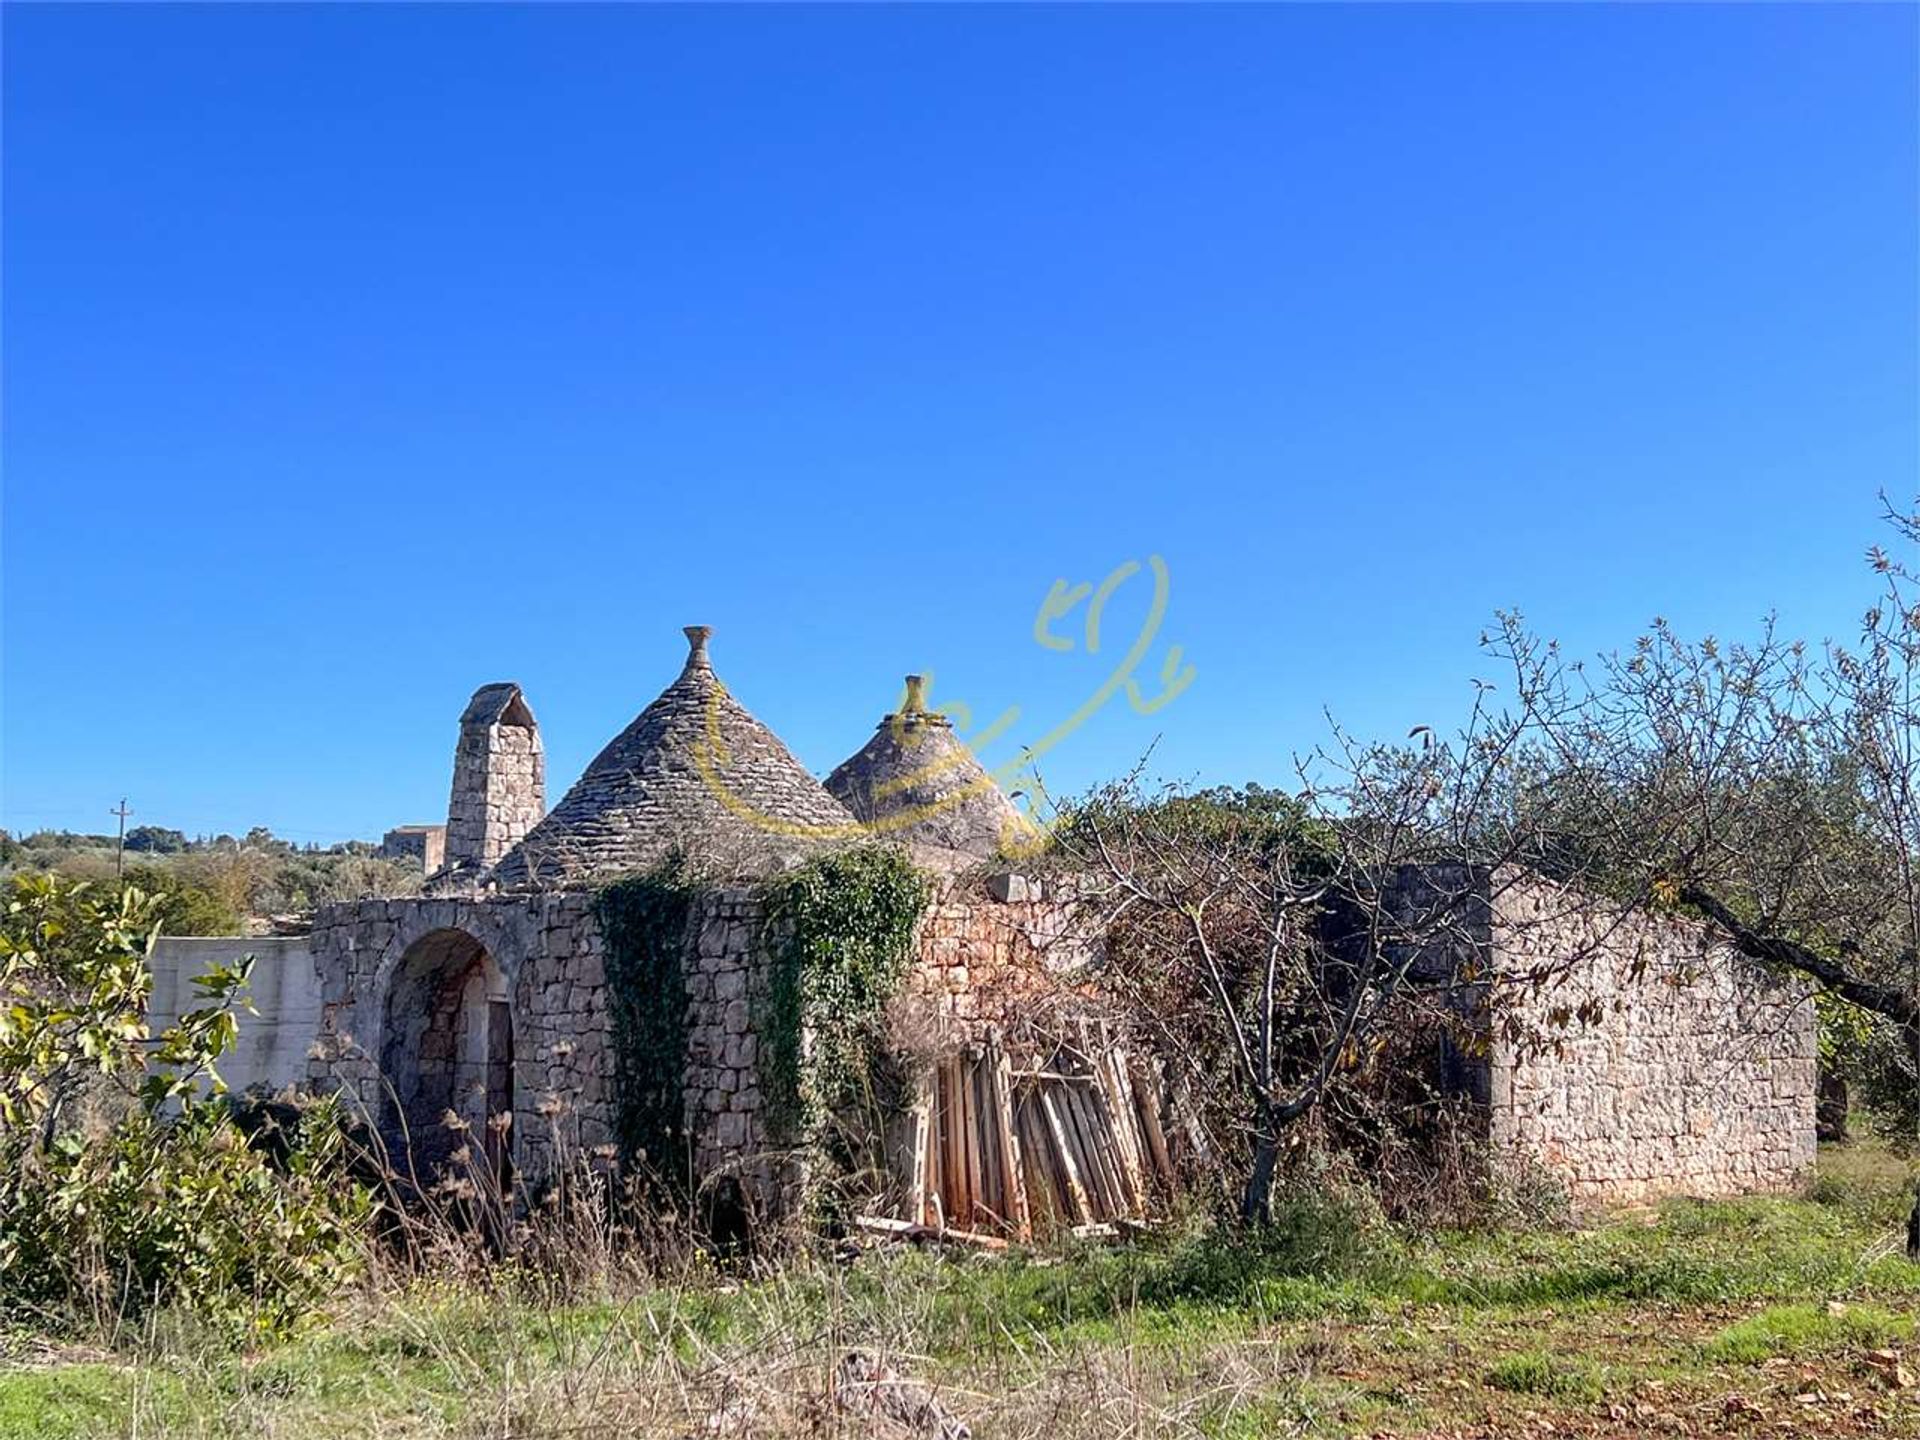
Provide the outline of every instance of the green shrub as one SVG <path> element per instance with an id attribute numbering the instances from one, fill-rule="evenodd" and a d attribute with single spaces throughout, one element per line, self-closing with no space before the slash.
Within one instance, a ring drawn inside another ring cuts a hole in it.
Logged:
<path id="1" fill-rule="evenodd" d="M 258 1329 L 282 1329 L 315 1304 L 357 1260 L 359 1237 L 373 1202 L 345 1176 L 344 1137 L 333 1106 L 322 1104 L 275 1164 L 249 1147 L 221 1100 L 215 1062 L 232 1046 L 251 963 L 213 969 L 196 981 L 202 1003 L 156 1037 L 143 1018 L 152 979 L 145 962 L 160 904 L 131 886 L 107 893 L 40 875 L 16 877 L 0 917 L 0 1303 L 19 1311 L 85 1313 L 106 1321 L 167 1304 Z"/>
<path id="2" fill-rule="evenodd" d="M 683 1103 L 687 1042 L 684 952 L 694 885 L 683 857 L 674 853 L 652 870 L 615 881 L 596 893 L 593 914 L 605 943 L 609 1005 L 615 1066 L 617 1134 L 622 1156 L 656 1184 L 677 1188 L 685 1169 L 681 1161 L 685 1146 Z"/>
<path id="3" fill-rule="evenodd" d="M 0 1186 L 0 1294 L 14 1307 L 128 1318 L 155 1307 L 176 1306 L 238 1328 L 278 1333 L 323 1302 L 358 1265 L 372 1198 L 345 1180 L 344 1137 L 332 1102 L 317 1102 L 277 1166 L 249 1146 L 220 1104 L 198 1102 L 168 1117 L 140 1108 L 99 1135 L 63 1134 L 47 1152 L 8 1143 Z"/>
<path id="4" fill-rule="evenodd" d="M 906 1082 L 884 1032 L 885 1012 L 912 963 L 913 936 L 928 897 L 929 885 L 902 850 L 873 844 L 826 855 L 771 881 L 764 890 L 764 937 L 772 960 L 769 990 L 757 1017 L 759 1069 L 770 1121 L 787 1140 L 815 1152 L 815 1202 L 823 1202 L 831 1179 L 884 1165 L 882 1156 L 863 1153 L 881 1132 L 880 1116 L 900 1106 Z"/>

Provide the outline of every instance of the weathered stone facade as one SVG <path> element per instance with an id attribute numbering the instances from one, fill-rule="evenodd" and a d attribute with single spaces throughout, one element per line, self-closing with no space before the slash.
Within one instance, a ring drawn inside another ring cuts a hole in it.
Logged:
<path id="1" fill-rule="evenodd" d="M 1051 975 L 1083 964 L 1091 952 L 1074 924 L 1070 905 L 1041 898 L 1023 877 L 1003 876 L 985 889 L 943 884 L 916 931 L 916 955 L 895 1008 L 898 1027 L 932 1048 L 974 1038 L 989 1024 L 1006 1026 L 1024 1001 L 1049 991 Z M 694 908 L 689 942 L 686 1095 L 687 1128 L 695 1174 L 711 1175 L 745 1166 L 763 1183 L 772 1173 L 751 1163 L 772 1148 L 760 1081 L 758 1021 L 769 993 L 772 972 L 760 901 L 750 888 L 731 888 L 703 894 Z"/>
<path id="2" fill-rule="evenodd" d="M 322 907 L 307 943 L 321 983 L 319 1022 L 306 1069 L 310 1084 L 355 1098 L 392 1148 L 402 1142 L 401 1130 L 424 1136 L 438 1123 L 437 1109 L 449 1109 L 471 1124 L 476 1117 L 474 1084 L 484 1082 L 489 1060 L 509 1064 L 510 1147 L 516 1169 L 533 1176 L 548 1172 L 557 1154 L 612 1143 L 613 1083 L 603 944 L 587 892 L 565 892 L 534 897 L 372 900 Z M 467 1013 L 446 1017 L 446 1033 L 481 1023 L 469 1007 L 497 992 L 509 1006 L 506 1058 L 473 1049 L 423 1055 L 422 1043 L 432 1031 L 432 1011 L 445 1005 L 450 989 Z M 464 1066 L 452 1097 L 420 1084 L 422 1064 Z M 498 991 L 475 993 L 470 971 L 481 954 L 498 973 Z M 424 1143 L 426 1159 L 437 1158 L 443 1148 L 437 1138 Z"/>
<path id="3" fill-rule="evenodd" d="M 1483 1037 L 1454 1078 L 1473 1096 L 1495 1164 L 1548 1169 L 1581 1201 L 1629 1201 L 1672 1192 L 1715 1194 L 1786 1187 L 1803 1175 L 1814 1157 L 1814 1039 L 1811 1006 L 1802 990 L 1757 970 L 1688 921 L 1601 909 L 1539 880 L 1459 873 L 1441 888 L 1461 900 L 1456 954 L 1417 967 L 1429 979 L 1464 956 L 1482 978 L 1458 991 L 1463 1024 Z M 617 1099 L 605 951 L 588 889 L 524 895 L 363 901 L 324 907 L 295 955 L 318 978 L 317 1018 L 304 1076 L 248 1076 L 268 1084 L 295 1078 L 354 1097 L 388 1140 L 429 1171 L 458 1147 L 441 1122 L 448 1110 L 474 1135 L 500 1106 L 514 1116 L 505 1146 L 523 1177 L 548 1173 L 556 1159 L 613 1145 Z M 1075 925 L 1072 900 L 1016 873 L 978 882 L 943 881 L 925 912 L 895 1018 L 904 1044 L 934 1050 L 977 1041 L 990 1027 L 1011 1035 L 1072 1011 L 1078 974 L 1099 951 Z M 756 890 L 738 885 L 696 895 L 686 941 L 685 1153 L 660 1158 L 704 1181 L 730 1174 L 761 1190 L 786 1172 L 761 1087 L 762 1021 L 773 969 Z"/>
<path id="4" fill-rule="evenodd" d="M 594 914 L 595 886 L 677 852 L 739 882 L 695 896 L 685 939 L 684 1153 L 648 1158 L 703 1182 L 734 1174 L 767 1197 L 791 1171 L 770 1128 L 761 1070 L 773 963 L 753 878 L 870 833 L 713 675 L 704 627 L 693 626 L 681 674 L 602 753 L 543 821 L 544 757 L 531 711 L 516 685 L 483 686 L 462 716 L 446 836 L 446 867 L 430 882 L 431 898 L 373 899 L 322 907 L 303 942 L 283 946 L 273 984 L 286 1003 L 241 1038 L 249 1085 L 303 1083 L 347 1094 L 423 1181 L 452 1159 L 483 1157 L 493 1172 L 537 1179 L 571 1156 L 612 1153 L 617 1127 L 616 1061 L 605 945 Z M 1415 987 L 1445 997 L 1445 1020 L 1473 1040 L 1453 1053 L 1447 1077 L 1470 1095 L 1498 1163 L 1547 1166 L 1581 1199 L 1630 1199 L 1672 1190 L 1712 1193 L 1785 1186 L 1805 1170 L 1814 1148 L 1813 1020 L 1808 1000 L 1681 922 L 1634 913 L 1611 915 L 1529 875 L 1452 866 L 1410 870 L 1386 898 L 1387 921 L 1403 920 Z M 1088 1017 L 1079 973 L 1100 955 L 1101 937 L 1082 933 L 1072 879 L 983 872 L 1017 811 L 972 786 L 991 782 L 912 688 L 904 708 L 835 776 L 866 821 L 907 816 L 900 836 L 942 876 L 916 934 L 916 956 L 892 1016 L 901 1047 L 931 1056 L 996 1035 L 1036 1050 Z M 173 1004 L 200 957 L 232 942 L 179 940 L 155 954 L 172 968 L 154 1004 Z M 1328 944 L 1383 943 L 1328 907 Z M 946 829 L 938 806 L 950 798 L 963 813 Z"/>
<path id="5" fill-rule="evenodd" d="M 537 724 L 519 686 L 505 682 L 484 686 L 475 693 L 462 716 L 456 750 L 445 840 L 446 866 L 476 874 L 491 868 L 537 825 L 544 816 L 544 754 Z"/>
<path id="6" fill-rule="evenodd" d="M 1542 983 L 1506 983 L 1495 988 L 1494 1033 L 1488 1064 L 1489 1135 L 1496 1155 L 1537 1162 L 1558 1176 L 1576 1199 L 1626 1201 L 1675 1192 L 1706 1196 L 1788 1188 L 1806 1176 L 1815 1160 L 1816 1045 L 1814 1012 L 1805 986 L 1782 980 L 1718 942 L 1692 920 L 1597 908 L 1544 881 L 1506 877 L 1490 900 L 1490 941 L 1499 974 L 1510 978 L 1545 971 Z"/>
<path id="7" fill-rule="evenodd" d="M 424 873 L 430 875 L 444 868 L 446 852 L 446 825 L 407 825 L 393 828 L 386 832 L 377 853 L 381 859 L 412 859 L 420 864 Z"/>
<path id="8" fill-rule="evenodd" d="M 362 901 L 323 908 L 305 945 L 320 979 L 319 1017 L 304 1076 L 309 1084 L 354 1099 L 396 1155 L 409 1150 L 422 1179 L 458 1147 L 454 1135 L 483 1133 L 490 1104 L 509 1108 L 512 1163 L 522 1175 L 543 1175 L 558 1158 L 610 1146 L 615 1134 L 615 1069 L 603 940 L 593 915 L 591 891 L 567 891 L 536 896 Z M 692 906 L 685 958 L 687 995 L 684 1112 L 689 1161 L 697 1178 L 733 1173 L 763 1185 L 779 1171 L 760 1082 L 759 1020 L 772 976 L 759 899 L 749 887 L 703 891 Z M 1080 963 L 1088 953 L 1061 903 L 1036 897 L 1007 900 L 948 888 L 931 904 L 918 933 L 916 962 L 901 996 L 907 1023 L 936 1040 L 965 1038 L 987 1023 L 1003 1023 L 1023 998 L 1046 990 L 1048 971 Z M 451 1132 L 443 1121 L 448 1110 L 467 1126 Z"/>

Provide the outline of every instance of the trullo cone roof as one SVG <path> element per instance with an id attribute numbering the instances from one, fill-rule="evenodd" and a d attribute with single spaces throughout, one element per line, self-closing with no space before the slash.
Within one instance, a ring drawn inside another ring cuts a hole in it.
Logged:
<path id="1" fill-rule="evenodd" d="M 947 717 L 925 709 L 921 676 L 908 676 L 906 698 L 899 712 L 884 716 L 869 742 L 828 776 L 826 789 L 878 838 L 891 838 L 912 846 L 929 846 L 971 857 L 992 858 L 1033 833 L 1032 825 L 1005 795 L 968 746 L 954 734 Z"/>
<path id="2" fill-rule="evenodd" d="M 848 840 L 858 831 L 851 817 L 774 734 L 735 701 L 713 671 L 706 653 L 707 627 L 686 627 L 691 649 L 682 674 L 599 754 L 560 802 L 497 866 L 491 878 L 503 888 L 549 887 L 646 867 L 677 847 L 729 874 L 759 874 L 780 868 L 825 843 Z"/>

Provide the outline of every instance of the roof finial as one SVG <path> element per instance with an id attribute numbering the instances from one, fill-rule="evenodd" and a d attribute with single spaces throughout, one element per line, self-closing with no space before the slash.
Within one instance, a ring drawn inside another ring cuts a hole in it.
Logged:
<path id="1" fill-rule="evenodd" d="M 905 677 L 906 692 L 901 714 L 907 716 L 915 716 L 925 713 L 925 678 L 921 675 L 914 674 Z"/>
<path id="2" fill-rule="evenodd" d="M 689 642 L 689 653 L 685 668 L 690 671 L 695 670 L 712 670 L 707 653 L 707 644 L 712 632 L 711 627 L 703 625 L 690 625 L 682 628 Z"/>

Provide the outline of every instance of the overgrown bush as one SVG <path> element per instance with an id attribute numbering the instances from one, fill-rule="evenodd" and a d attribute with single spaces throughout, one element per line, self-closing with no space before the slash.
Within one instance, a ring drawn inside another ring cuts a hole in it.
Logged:
<path id="1" fill-rule="evenodd" d="M 792 1143 L 811 1150 L 832 1177 L 885 1169 L 884 1158 L 870 1150 L 884 1129 L 884 1118 L 903 1104 L 905 1080 L 885 1031 L 885 1013 L 912 963 L 913 935 L 930 894 L 927 882 L 902 850 L 875 844 L 825 855 L 769 883 L 765 891 L 765 922 L 772 965 L 768 995 L 757 1018 L 759 1067 L 770 1120 Z"/>
<path id="2" fill-rule="evenodd" d="M 156 1036 L 144 1020 L 152 979 L 145 963 L 161 902 L 130 887 L 107 893 L 43 876 L 17 876 L 0 915 L 0 1303 L 43 1316 L 118 1320 L 157 1306 L 175 1306 L 249 1329 L 281 1330 L 320 1301 L 355 1264 L 372 1200 L 345 1177 L 343 1133 L 331 1106 L 322 1104 L 274 1160 L 250 1147 L 223 1104 L 215 1063 L 232 1045 L 251 964 L 218 968 L 195 981 L 203 1003 Z"/>
<path id="3" fill-rule="evenodd" d="M 176 1306 L 243 1329 L 278 1333 L 324 1301 L 357 1268 L 372 1201 L 365 1191 L 342 1182 L 344 1137 L 329 1102 L 319 1102 L 278 1165 L 250 1147 L 218 1102 L 197 1102 L 169 1115 L 143 1107 L 97 1133 L 66 1132 L 44 1151 L 9 1136 L 0 1150 L 0 1292 L 10 1306 L 120 1321 L 155 1307 Z"/>
<path id="4" fill-rule="evenodd" d="M 684 857 L 675 853 L 651 870 L 617 880 L 598 891 L 592 909 L 606 947 L 606 969 L 615 1066 L 617 1133 L 622 1159 L 658 1187 L 678 1189 L 685 1172 L 685 1129 L 682 1109 L 687 1044 L 684 951 L 694 884 Z"/>

